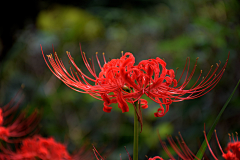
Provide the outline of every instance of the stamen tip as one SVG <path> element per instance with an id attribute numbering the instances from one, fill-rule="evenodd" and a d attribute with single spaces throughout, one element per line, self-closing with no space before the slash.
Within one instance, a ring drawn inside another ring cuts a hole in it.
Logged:
<path id="1" fill-rule="evenodd" d="M 49 58 L 52 58 L 52 54 L 50 54 L 46 56 Z"/>
<path id="2" fill-rule="evenodd" d="M 200 58 L 198 57 L 195 59 L 198 60 Z"/>
<path id="3" fill-rule="evenodd" d="M 98 52 L 95 53 L 98 54 Z"/>

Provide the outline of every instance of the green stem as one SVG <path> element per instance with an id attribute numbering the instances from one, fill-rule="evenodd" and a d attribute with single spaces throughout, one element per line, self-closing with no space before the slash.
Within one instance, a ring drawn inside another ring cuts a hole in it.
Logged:
<path id="1" fill-rule="evenodd" d="M 138 126 L 139 126 L 138 121 L 137 113 L 136 112 L 138 112 L 138 102 L 137 100 L 134 104 L 136 108 L 136 110 L 134 113 L 134 135 L 133 150 L 133 160 L 138 160 L 138 133 L 139 135 Z"/>

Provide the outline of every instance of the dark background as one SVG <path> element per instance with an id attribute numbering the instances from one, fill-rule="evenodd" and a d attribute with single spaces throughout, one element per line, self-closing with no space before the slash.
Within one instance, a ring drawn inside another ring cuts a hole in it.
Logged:
<path id="1" fill-rule="evenodd" d="M 136 63 L 144 59 L 159 57 L 165 59 L 168 69 L 179 67 L 177 78 L 184 67 L 186 58 L 191 57 L 191 71 L 196 58 L 199 57 L 198 65 L 191 84 L 196 81 L 202 68 L 203 75 L 207 73 L 211 65 L 221 60 L 223 66 L 230 50 L 229 64 L 219 84 L 208 94 L 198 99 L 185 101 L 172 104 L 168 113 L 162 118 L 155 118 L 153 114 L 159 106 L 149 99 L 149 108 L 143 111 L 143 131 L 140 135 L 139 158 L 158 156 L 167 157 L 158 140 L 157 135 L 157 129 L 164 140 L 167 134 L 175 135 L 180 131 L 188 146 L 195 154 L 204 138 L 203 131 L 204 122 L 209 129 L 217 115 L 231 93 L 240 78 L 240 11 L 240 3 L 236 0 L 194 0 L 166 0 L 162 1 L 150 0 L 112 1 L 108 0 L 96 1 L 38 1 L 25 2 L 19 1 L 15 2 L 7 1 L 5 5 L 1 5 L 0 46 L 0 102 L 3 106 L 16 94 L 22 84 L 25 84 L 24 95 L 24 101 L 20 107 L 43 110 L 40 133 L 46 137 L 53 136 L 57 141 L 62 142 L 69 140 L 68 149 L 71 153 L 87 143 L 94 143 L 95 147 L 105 153 L 113 150 L 108 159 L 119 159 L 119 153 L 125 160 L 127 155 L 124 146 L 132 155 L 133 127 L 133 110 L 130 105 L 130 112 L 123 114 L 115 105 L 111 113 L 102 112 L 103 102 L 96 100 L 90 96 L 73 91 L 54 76 L 47 67 L 42 57 L 40 43 L 46 55 L 52 52 L 52 44 L 67 67 L 69 61 L 65 53 L 68 49 L 80 68 L 87 72 L 80 55 L 79 46 L 79 41 L 84 51 L 88 57 L 95 57 L 95 52 L 105 53 L 107 59 L 121 57 L 121 51 L 133 53 L 136 58 Z M 217 130 L 221 144 L 224 149 L 228 141 L 228 133 L 239 131 L 240 102 L 238 89 L 217 125 Z M 219 150 L 216 144 L 214 139 L 214 146 Z"/>

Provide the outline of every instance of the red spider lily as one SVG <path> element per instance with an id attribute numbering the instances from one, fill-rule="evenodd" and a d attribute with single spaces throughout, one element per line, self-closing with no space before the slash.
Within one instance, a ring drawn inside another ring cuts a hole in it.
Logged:
<path id="1" fill-rule="evenodd" d="M 59 160 L 61 159 L 68 160 L 89 159 L 90 152 L 85 150 L 85 147 L 83 147 L 74 155 L 70 156 L 66 150 L 66 147 L 62 144 L 58 143 L 52 138 L 44 138 L 36 134 L 33 138 L 28 137 L 33 134 L 37 131 L 37 126 L 39 122 L 40 118 L 37 114 L 38 114 L 36 110 L 29 116 L 27 118 L 25 112 L 21 112 L 18 116 L 16 113 L 18 108 L 20 104 L 20 100 L 14 105 L 14 100 L 18 94 L 6 105 L 0 108 L 0 139 L 7 143 L 0 143 L 0 160 L 24 160 L 22 159 L 31 160 L 39 159 L 48 160 Z M 8 143 L 15 143 L 15 151 L 13 151 Z"/>
<path id="2" fill-rule="evenodd" d="M 230 133 L 229 135 L 229 142 L 226 149 L 224 149 L 228 152 L 224 153 L 218 139 L 217 134 L 215 129 L 215 134 L 216 140 L 220 149 L 220 150 L 222 153 L 222 157 L 227 160 L 239 160 L 240 158 L 240 142 L 238 140 L 238 134 L 236 131 L 236 142 L 233 135 L 232 133 L 232 139 Z M 209 150 L 214 158 L 215 160 L 219 160 L 217 158 L 213 152 L 207 139 L 206 132 L 204 131 L 205 140 L 206 140 Z"/>
<path id="3" fill-rule="evenodd" d="M 104 160 L 104 159 L 99 153 L 93 145 L 93 151 L 95 156 L 97 160 Z M 128 155 L 129 160 L 133 160 L 132 159 L 129 153 L 126 148 L 125 146 L 125 149 Z M 122 160 L 121 155 L 120 153 L 120 160 Z"/>
<path id="4" fill-rule="evenodd" d="M 38 113 L 36 109 L 30 116 L 26 117 L 26 113 L 25 112 L 21 112 L 18 116 L 17 114 L 17 110 L 20 104 L 20 101 L 19 101 L 14 105 L 13 106 L 13 102 L 15 98 L 13 98 L 8 104 L 0 108 L 0 139 L 4 140 L 5 142 L 12 143 L 18 142 L 22 140 L 23 138 L 32 134 L 35 132 L 40 119 L 38 115 L 37 117 Z"/>
<path id="5" fill-rule="evenodd" d="M 29 160 L 36 160 L 40 159 L 45 160 L 70 160 L 89 159 L 90 157 L 90 153 L 89 151 L 85 152 L 85 147 L 82 147 L 80 151 L 74 155 L 70 155 L 67 150 L 65 145 L 62 144 L 57 142 L 52 138 L 44 138 L 39 135 L 35 135 L 35 136 L 31 138 L 27 138 L 22 141 L 19 148 L 16 148 L 16 152 L 14 152 L 8 147 L 7 149 L 2 146 L 0 148 L 3 153 L 0 153 L 0 160 L 3 156 L 5 159 L 18 160 Z"/>
<path id="6" fill-rule="evenodd" d="M 186 160 L 195 160 L 193 159 L 201 160 L 194 155 L 192 151 L 188 148 L 181 135 L 179 131 L 180 140 L 178 137 L 176 137 L 177 141 L 178 144 L 177 145 L 171 136 L 166 137 L 168 138 L 167 139 L 173 149 L 181 159 Z M 171 153 L 168 148 L 165 142 L 162 141 L 160 135 L 158 134 L 160 142 L 163 148 L 167 154 L 171 159 L 172 160 L 176 160 Z M 180 145 L 180 149 L 179 147 Z"/>
<path id="7" fill-rule="evenodd" d="M 15 150 L 17 151 L 13 152 L 11 148 L 7 143 L 7 147 L 5 147 L 1 143 L 0 148 L 1 151 L 0 156 L 0 160 L 36 160 L 40 159 L 45 160 L 70 160 L 89 159 L 90 157 L 90 152 L 85 150 L 85 147 L 83 147 L 76 153 L 72 155 L 69 154 L 66 149 L 65 145 L 62 144 L 57 142 L 52 138 L 44 138 L 39 135 L 35 135 L 34 137 L 30 138 L 26 138 L 17 145 L 15 145 Z"/>
<path id="8" fill-rule="evenodd" d="M 187 73 L 183 83 L 178 86 L 178 83 L 183 76 L 183 72 L 178 80 L 175 79 L 175 72 L 171 69 L 166 69 L 166 62 L 158 57 L 155 59 L 143 60 L 137 65 L 135 65 L 135 58 L 132 53 L 127 52 L 119 59 L 113 59 L 107 62 L 103 53 L 104 65 L 102 66 L 96 53 L 96 57 L 99 67 L 101 70 L 97 76 L 94 66 L 93 60 L 88 61 L 84 52 L 82 52 L 80 46 L 81 55 L 86 66 L 93 78 L 90 77 L 83 73 L 81 69 L 77 67 L 73 59 L 68 51 L 66 52 L 70 61 L 70 72 L 67 71 L 62 61 L 58 57 L 53 48 L 54 56 L 48 54 L 46 59 L 41 46 L 42 54 L 47 65 L 54 75 L 66 84 L 70 88 L 81 93 L 86 93 L 97 99 L 104 101 L 103 111 L 107 112 L 111 112 L 110 104 L 114 103 L 118 103 L 118 107 L 124 112 L 128 112 L 129 110 L 127 102 L 131 103 L 139 101 L 143 108 L 148 108 L 147 101 L 143 99 L 140 99 L 143 94 L 145 94 L 155 102 L 159 103 L 160 107 L 154 115 L 157 117 L 162 117 L 169 111 L 169 105 L 173 102 L 177 102 L 189 99 L 197 98 L 204 95 L 214 88 L 221 78 L 225 70 L 228 60 L 226 62 L 220 71 L 217 74 L 221 61 L 212 72 L 212 67 L 204 78 L 198 83 L 202 73 L 202 70 L 198 79 L 190 89 L 185 89 L 193 76 L 196 68 L 196 62 L 191 73 L 189 74 L 190 59 L 188 57 L 184 69 L 184 71 L 187 67 Z"/>
<path id="9" fill-rule="evenodd" d="M 7 157 L 17 160 L 27 159 L 35 159 L 54 160 L 66 159 L 68 160 L 72 159 L 66 150 L 66 147 L 63 145 L 59 143 L 55 142 L 56 141 L 52 138 L 42 138 L 41 136 L 37 136 L 37 135 L 32 138 L 28 138 L 23 140 L 19 149 L 18 148 L 16 152 L 14 152 L 8 149 L 1 147 L 1 149 Z"/>
<path id="10" fill-rule="evenodd" d="M 66 150 L 66 148 L 65 146 L 61 144 L 56 142 L 53 138 L 43 138 L 39 136 L 33 136 L 35 137 L 23 140 L 21 148 L 17 152 L 18 155 L 22 155 L 24 158 L 28 158 L 37 157 L 41 159 L 47 159 L 51 160 L 53 159 L 57 160 L 62 159 L 71 159 L 70 155 L 69 154 Z"/>

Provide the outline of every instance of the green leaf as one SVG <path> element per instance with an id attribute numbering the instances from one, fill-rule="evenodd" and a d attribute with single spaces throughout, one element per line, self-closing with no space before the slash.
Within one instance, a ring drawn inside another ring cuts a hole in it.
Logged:
<path id="1" fill-rule="evenodd" d="M 220 118 L 227 106 L 234 94 L 240 82 L 240 80 L 239 80 L 234 90 L 223 107 L 215 120 L 210 130 L 207 135 L 207 140 L 210 141 L 211 137 L 218 122 Z M 207 145 L 206 140 L 204 140 L 201 146 L 201 147 L 198 152 L 196 156 L 197 157 L 200 159 L 202 159 L 204 153 L 207 147 Z M 197 160 L 196 157 L 195 160 Z"/>

